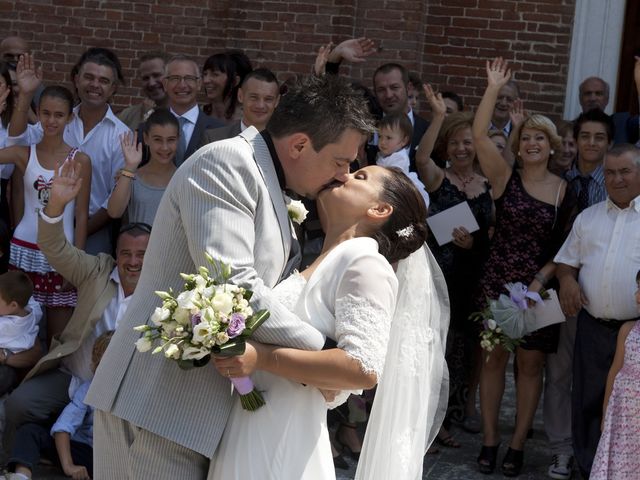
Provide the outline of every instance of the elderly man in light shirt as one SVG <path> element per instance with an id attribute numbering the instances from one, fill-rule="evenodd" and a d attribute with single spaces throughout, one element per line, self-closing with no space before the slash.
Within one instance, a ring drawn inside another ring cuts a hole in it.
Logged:
<path id="1" fill-rule="evenodd" d="M 615 353 L 618 330 L 623 323 L 638 318 L 638 312 L 634 298 L 636 274 L 640 268 L 640 150 L 629 144 L 620 144 L 609 150 L 604 163 L 604 176 L 608 199 L 584 210 L 576 219 L 569 237 L 554 259 L 558 265 L 557 276 L 560 282 L 560 301 L 566 315 L 578 315 L 573 367 L 572 422 L 574 453 L 582 475 L 588 478 L 599 439 L 606 379 Z"/>

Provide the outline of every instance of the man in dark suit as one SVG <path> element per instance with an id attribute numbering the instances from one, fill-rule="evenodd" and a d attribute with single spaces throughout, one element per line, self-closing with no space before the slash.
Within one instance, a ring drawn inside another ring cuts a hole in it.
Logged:
<path id="1" fill-rule="evenodd" d="M 408 101 L 408 88 L 409 78 L 407 70 L 400 64 L 392 63 L 388 63 L 381 66 L 375 71 L 373 79 L 374 93 L 385 115 L 402 113 L 406 113 L 410 120 L 413 126 L 413 134 L 409 148 L 410 169 L 415 172 L 415 151 L 429 124 L 426 120 L 416 114 L 410 107 Z M 368 145 L 367 150 L 367 156 L 370 164 L 375 163 L 375 158 L 378 150 L 376 137 L 373 143 Z"/>
<path id="2" fill-rule="evenodd" d="M 234 137 L 249 126 L 253 126 L 259 131 L 264 130 L 280 100 L 279 84 L 275 75 L 269 70 L 265 68 L 260 68 L 254 70 L 246 75 L 238 91 L 238 101 L 242 106 L 242 118 L 225 126 L 204 132 L 203 140 L 205 144 Z"/>
<path id="3" fill-rule="evenodd" d="M 175 160 L 176 165 L 180 166 L 188 157 L 205 144 L 204 135 L 207 130 L 224 126 L 220 121 L 208 116 L 201 111 L 197 103 L 197 96 L 201 89 L 202 83 L 199 68 L 195 61 L 185 56 L 179 55 L 172 58 L 166 63 L 166 75 L 162 83 L 169 99 L 168 104 L 171 111 L 178 119 L 181 128 L 179 144 Z"/>

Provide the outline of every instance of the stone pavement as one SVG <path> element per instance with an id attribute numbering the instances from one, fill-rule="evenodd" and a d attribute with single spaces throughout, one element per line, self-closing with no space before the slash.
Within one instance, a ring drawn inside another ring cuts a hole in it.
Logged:
<path id="1" fill-rule="evenodd" d="M 498 468 L 492 476 L 483 475 L 477 472 L 475 460 L 480 448 L 480 435 L 469 434 L 460 429 L 454 427 L 451 433 L 462 446 L 460 449 L 446 448 L 438 445 L 440 453 L 425 455 L 423 479 L 439 480 L 488 480 L 492 478 L 504 478 L 499 470 L 499 465 L 506 450 L 511 428 L 515 414 L 515 390 L 510 372 L 507 378 L 507 389 L 504 397 L 501 416 L 502 434 L 503 441 L 498 458 Z M 541 408 L 538 408 L 534 425 L 534 438 L 527 442 L 523 472 L 518 478 L 522 480 L 539 480 L 548 479 L 546 472 L 550 458 L 547 450 L 541 415 Z M 66 478 L 60 471 L 52 467 L 39 466 L 35 473 L 34 478 L 45 480 L 62 480 Z M 352 480 L 355 473 L 355 463 L 347 457 L 347 461 L 351 466 L 350 470 L 336 470 L 337 480 Z M 0 406 L 0 418 L 4 412 Z M 578 478 L 576 473 L 573 478 Z"/>

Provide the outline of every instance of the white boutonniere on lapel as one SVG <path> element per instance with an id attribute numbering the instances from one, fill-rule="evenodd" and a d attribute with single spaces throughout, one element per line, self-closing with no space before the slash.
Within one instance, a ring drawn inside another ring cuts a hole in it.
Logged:
<path id="1" fill-rule="evenodd" d="M 307 216 L 308 212 L 304 205 L 302 201 L 298 200 L 294 200 L 285 194 L 284 198 L 288 213 L 288 215 L 291 221 L 299 225 L 303 223 Z"/>

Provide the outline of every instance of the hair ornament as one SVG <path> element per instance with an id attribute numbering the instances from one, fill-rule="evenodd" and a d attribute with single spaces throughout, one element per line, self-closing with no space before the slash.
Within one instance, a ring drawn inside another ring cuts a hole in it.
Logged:
<path id="1" fill-rule="evenodd" d="M 396 235 L 400 238 L 409 238 L 414 232 L 414 228 L 413 224 L 411 224 L 406 227 L 398 230 L 396 231 Z"/>

